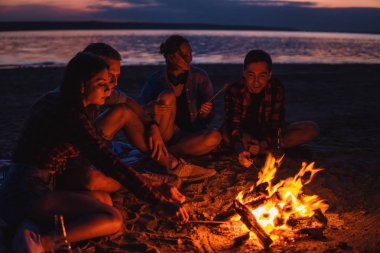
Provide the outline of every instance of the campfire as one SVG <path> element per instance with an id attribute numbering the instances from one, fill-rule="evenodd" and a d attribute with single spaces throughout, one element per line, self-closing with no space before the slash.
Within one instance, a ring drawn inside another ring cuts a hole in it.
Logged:
<path id="1" fill-rule="evenodd" d="M 281 164 L 283 157 L 277 159 L 269 155 L 264 166 L 259 173 L 257 183 L 247 190 L 241 191 L 237 196 L 230 210 L 230 221 L 239 221 L 242 231 L 247 232 L 237 240 L 241 243 L 248 240 L 256 240 L 262 247 L 267 248 L 284 241 L 292 242 L 300 238 L 319 238 L 323 237 L 323 231 L 327 224 L 327 219 L 324 214 L 328 208 L 328 205 L 316 195 L 310 196 L 303 194 L 302 187 L 312 181 L 317 172 L 323 170 L 319 168 L 314 168 L 314 163 L 303 163 L 301 168 L 295 176 L 282 180 L 275 184 L 273 182 L 278 168 Z"/>

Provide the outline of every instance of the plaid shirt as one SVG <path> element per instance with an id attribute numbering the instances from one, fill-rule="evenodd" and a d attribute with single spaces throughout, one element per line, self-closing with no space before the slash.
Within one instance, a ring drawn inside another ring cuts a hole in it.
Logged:
<path id="1" fill-rule="evenodd" d="M 95 127 L 82 106 L 71 106 L 66 104 L 59 92 L 53 91 L 44 96 L 33 106 L 30 117 L 25 126 L 18 143 L 13 156 L 13 162 L 26 164 L 39 169 L 47 170 L 52 174 L 60 173 L 66 169 L 67 161 L 70 158 L 76 157 L 80 154 L 88 158 L 96 168 L 102 170 L 105 174 L 114 178 L 123 184 L 137 196 L 153 203 L 157 203 L 164 198 L 160 193 L 153 191 L 149 183 L 145 182 L 133 168 L 121 162 L 119 158 L 109 150 L 103 140 L 98 137 Z"/>
<path id="2" fill-rule="evenodd" d="M 285 125 L 284 114 L 285 116 L 284 103 L 284 87 L 278 79 L 272 77 L 264 89 L 264 96 L 259 107 L 259 116 L 258 121 L 263 132 L 262 140 L 266 140 L 268 144 L 272 144 L 276 140 L 277 128 L 283 128 Z M 225 94 L 225 120 L 224 125 L 233 142 L 234 143 L 242 141 L 242 123 L 247 120 L 249 113 L 248 111 L 251 104 L 251 95 L 244 83 L 244 79 L 241 79 L 228 87 Z"/>

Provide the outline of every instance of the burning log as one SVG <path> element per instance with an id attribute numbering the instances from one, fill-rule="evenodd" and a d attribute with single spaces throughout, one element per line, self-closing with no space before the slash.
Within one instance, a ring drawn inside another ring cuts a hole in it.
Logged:
<path id="1" fill-rule="evenodd" d="M 254 209 L 266 203 L 269 200 L 264 196 L 261 197 L 256 200 L 246 203 L 245 204 L 245 205 L 250 207 L 250 208 Z"/>
<path id="2" fill-rule="evenodd" d="M 263 195 L 257 198 L 256 200 L 244 203 L 244 205 L 252 209 L 256 209 L 258 207 L 266 204 L 267 202 L 272 201 L 272 202 L 277 204 L 280 202 L 280 198 L 277 193 L 276 193 L 272 195 L 272 196 L 268 198 L 267 196 Z"/>
<path id="3" fill-rule="evenodd" d="M 320 209 L 317 209 L 312 217 L 299 217 L 297 218 L 293 216 L 290 216 L 288 222 L 287 220 L 287 225 L 290 226 L 295 233 L 296 234 L 302 235 L 303 234 L 315 239 L 318 239 L 323 238 L 323 231 L 327 224 L 327 219 L 324 215 Z"/>
<path id="4" fill-rule="evenodd" d="M 241 236 L 237 236 L 239 237 L 234 238 L 234 245 L 235 247 L 240 246 L 246 243 L 250 238 L 250 237 L 249 233 L 247 233 Z"/>
<path id="5" fill-rule="evenodd" d="M 318 221 L 325 226 L 327 225 L 328 220 L 326 216 L 324 215 L 320 209 L 316 209 L 318 210 L 314 210 L 314 213 L 313 218 Z"/>
<path id="6" fill-rule="evenodd" d="M 272 182 L 277 171 L 276 161 L 273 156 L 269 155 L 264 166 L 259 173 L 259 179 L 256 187 L 252 187 L 247 190 L 239 192 L 233 204 L 235 211 L 241 216 L 241 220 L 251 232 L 255 233 L 261 244 L 266 248 L 271 245 L 272 239 L 268 236 L 271 235 L 274 240 L 280 240 L 281 238 L 294 240 L 301 238 L 323 238 L 323 231 L 327 224 L 327 219 L 321 210 L 327 211 L 328 205 L 319 199 L 317 195 L 310 196 L 302 194 L 302 187 L 310 182 L 314 176 L 320 169 L 314 169 L 314 163 L 308 164 L 303 162 L 301 170 L 293 177 L 290 177 L 275 184 Z M 303 179 L 307 175 L 309 179 Z M 320 210 L 314 210 L 317 206 Z"/>
<path id="7" fill-rule="evenodd" d="M 236 210 L 232 208 L 231 208 L 226 211 L 219 214 L 214 217 L 214 221 L 225 221 L 230 219 L 236 214 Z"/>
<path id="8" fill-rule="evenodd" d="M 242 197 L 244 203 L 255 201 L 259 199 L 260 199 L 264 198 L 268 196 L 268 191 L 266 190 L 268 186 L 268 183 L 266 182 L 260 184 L 251 190 L 244 193 Z"/>
<path id="9" fill-rule="evenodd" d="M 313 224 L 314 226 L 323 227 L 323 228 L 326 227 L 327 223 L 327 219 L 324 215 L 320 209 L 318 209 L 314 211 L 314 215 L 310 217 L 298 217 L 298 218 L 293 215 L 290 216 L 286 224 L 294 228 L 299 227 L 307 227 Z"/>
<path id="10" fill-rule="evenodd" d="M 257 221 L 256 219 L 249 209 L 243 204 L 236 200 L 234 200 L 233 204 L 236 211 L 241 217 L 241 221 L 247 226 L 247 228 L 255 234 L 264 248 L 268 248 L 272 242 L 272 239 L 266 233 Z"/>
<path id="11" fill-rule="evenodd" d="M 263 204 L 267 201 L 268 197 L 268 191 L 266 190 L 268 186 L 268 183 L 265 182 L 260 184 L 254 188 L 253 188 L 249 191 L 245 192 L 242 196 L 242 201 L 245 205 L 250 207 L 250 208 L 254 209 L 259 206 Z"/>

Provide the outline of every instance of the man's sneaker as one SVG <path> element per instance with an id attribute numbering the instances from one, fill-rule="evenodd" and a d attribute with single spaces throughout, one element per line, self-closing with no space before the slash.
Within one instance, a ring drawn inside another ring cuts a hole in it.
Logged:
<path id="1" fill-rule="evenodd" d="M 176 168 L 170 170 L 173 174 L 177 175 L 183 182 L 192 182 L 201 180 L 214 176 L 217 172 L 213 169 L 205 168 L 192 164 L 188 163 L 184 160 L 183 159 L 179 159 L 179 163 Z"/>
<path id="2" fill-rule="evenodd" d="M 182 182 L 181 183 L 181 179 L 177 176 L 172 174 L 162 174 L 147 172 L 143 172 L 138 174 L 153 185 L 159 185 L 165 183 L 171 186 L 175 186 L 175 187 L 179 188 Z"/>

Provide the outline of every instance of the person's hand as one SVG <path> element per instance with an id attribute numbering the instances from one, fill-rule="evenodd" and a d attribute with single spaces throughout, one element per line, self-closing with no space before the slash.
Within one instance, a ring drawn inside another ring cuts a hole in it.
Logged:
<path id="1" fill-rule="evenodd" d="M 238 155 L 238 160 L 241 165 L 247 168 L 252 165 L 252 161 L 250 159 L 250 155 L 251 155 L 249 151 L 243 150 L 245 151 L 240 152 Z"/>
<path id="2" fill-rule="evenodd" d="M 199 113 L 201 115 L 199 116 L 206 117 L 211 113 L 213 106 L 212 102 L 206 102 L 201 105 Z"/>
<path id="3" fill-rule="evenodd" d="M 164 183 L 154 187 L 156 191 L 160 192 L 167 200 L 167 201 L 174 202 L 181 204 L 185 202 L 186 201 L 186 197 L 181 193 L 179 191 L 177 187 L 171 186 L 165 183 Z"/>
<path id="4" fill-rule="evenodd" d="M 254 155 L 257 155 L 260 151 L 260 142 L 258 140 L 252 139 L 249 144 L 249 152 Z"/>
<path id="5" fill-rule="evenodd" d="M 159 160 L 160 159 L 162 155 L 166 157 L 168 156 L 168 152 L 165 145 L 158 127 L 156 124 L 152 124 L 150 130 L 148 133 L 148 140 L 149 148 L 151 151 L 151 157 L 157 160 Z"/>
<path id="6" fill-rule="evenodd" d="M 179 204 L 167 201 L 162 201 L 158 206 L 159 210 L 164 212 L 164 214 L 169 216 L 172 217 L 173 217 L 181 223 L 185 223 L 189 220 L 189 216 L 185 208 Z"/>

